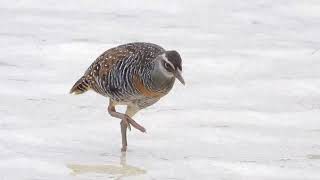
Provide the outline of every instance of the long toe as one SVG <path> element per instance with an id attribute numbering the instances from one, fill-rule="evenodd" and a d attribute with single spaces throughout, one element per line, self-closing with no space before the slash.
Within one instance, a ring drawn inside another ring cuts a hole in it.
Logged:
<path id="1" fill-rule="evenodd" d="M 142 126 L 136 122 L 131 118 L 129 118 L 131 117 L 127 118 L 127 122 L 133 126 L 135 128 L 141 131 L 142 132 L 146 132 L 146 129 Z"/>
<path id="2" fill-rule="evenodd" d="M 146 129 L 145 128 L 141 126 L 141 129 L 139 129 L 141 132 L 146 133 Z"/>

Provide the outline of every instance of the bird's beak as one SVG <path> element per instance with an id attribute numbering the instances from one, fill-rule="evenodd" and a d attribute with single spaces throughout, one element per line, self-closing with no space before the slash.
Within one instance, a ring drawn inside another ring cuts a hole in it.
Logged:
<path id="1" fill-rule="evenodd" d="M 185 82 L 181 74 L 181 72 L 179 69 L 175 71 L 174 75 L 184 86 L 185 84 Z"/>

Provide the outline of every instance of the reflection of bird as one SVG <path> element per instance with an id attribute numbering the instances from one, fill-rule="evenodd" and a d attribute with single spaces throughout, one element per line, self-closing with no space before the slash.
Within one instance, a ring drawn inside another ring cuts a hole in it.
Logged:
<path id="1" fill-rule="evenodd" d="M 109 49 L 96 59 L 81 78 L 75 83 L 70 92 L 76 94 L 81 94 L 91 89 L 102 95 L 110 98 L 108 110 L 111 116 L 122 119 L 121 123 L 122 145 L 122 151 L 126 151 L 127 145 L 127 141 L 126 134 L 127 128 L 131 129 L 131 125 L 142 132 L 146 131 L 144 127 L 135 122 L 131 117 L 140 110 L 145 108 L 157 102 L 162 97 L 168 93 L 172 88 L 176 78 L 184 85 L 184 81 L 181 75 L 182 68 L 180 54 L 176 51 L 167 51 L 157 45 L 149 43 L 142 43 L 138 42 L 121 45 L 117 47 Z M 115 110 L 115 105 L 127 105 L 127 109 L 125 114 L 120 113 Z"/>
<path id="2" fill-rule="evenodd" d="M 77 174 L 90 173 L 104 173 L 112 175 L 117 175 L 119 176 L 115 178 L 115 180 L 119 180 L 125 177 L 140 175 L 144 174 L 147 172 L 146 171 L 137 167 L 129 165 L 127 165 L 126 160 L 126 153 L 124 152 L 123 151 L 120 157 L 120 166 L 118 165 L 111 165 L 105 164 L 99 165 L 95 165 L 75 164 L 68 164 L 67 167 L 71 169 L 73 171 L 72 174 L 77 175 Z"/>

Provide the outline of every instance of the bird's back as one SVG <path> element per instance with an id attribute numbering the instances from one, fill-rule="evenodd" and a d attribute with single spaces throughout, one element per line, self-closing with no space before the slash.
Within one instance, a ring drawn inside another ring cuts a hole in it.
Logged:
<path id="1" fill-rule="evenodd" d="M 157 92 L 151 92 L 148 87 L 148 83 L 146 82 L 152 68 L 152 60 L 165 51 L 162 47 L 151 43 L 141 43 L 131 43 L 118 46 L 119 47 L 112 48 L 106 51 L 95 60 L 87 70 L 82 78 L 81 77 L 71 90 L 71 93 L 81 94 L 89 89 L 92 89 L 100 94 L 111 98 L 116 101 L 132 101 L 140 97 L 147 96 L 154 97 L 152 96 L 157 96 Z"/>

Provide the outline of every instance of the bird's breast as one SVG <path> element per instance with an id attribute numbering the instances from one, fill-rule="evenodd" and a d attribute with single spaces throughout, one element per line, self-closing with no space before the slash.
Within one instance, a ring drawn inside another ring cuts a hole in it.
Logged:
<path id="1" fill-rule="evenodd" d="M 144 83 L 144 81 L 138 75 L 134 75 L 132 80 L 134 88 L 142 95 L 145 97 L 154 98 L 159 98 L 165 95 L 165 93 L 164 92 L 155 90 L 150 88 L 150 86 L 147 86 L 145 81 Z"/>

